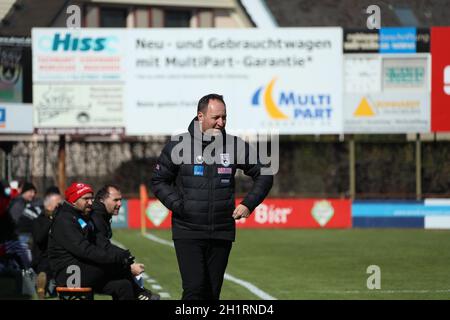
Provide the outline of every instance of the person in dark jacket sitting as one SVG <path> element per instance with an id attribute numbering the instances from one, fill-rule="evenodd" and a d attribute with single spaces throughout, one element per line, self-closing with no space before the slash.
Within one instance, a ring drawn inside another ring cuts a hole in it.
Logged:
<path id="1" fill-rule="evenodd" d="M 14 224 L 14 231 L 23 247 L 27 253 L 27 257 L 24 261 L 24 268 L 27 269 L 31 267 L 32 258 L 31 249 L 33 245 L 32 238 L 32 229 L 33 221 L 38 217 L 41 212 L 41 208 L 37 205 L 36 206 L 35 198 L 37 190 L 33 184 L 28 182 L 22 182 L 19 187 L 20 189 L 20 195 L 11 200 L 9 205 L 8 212 Z"/>
<path id="2" fill-rule="evenodd" d="M 48 254 L 51 268 L 54 273 L 57 285 L 61 286 L 92 287 L 95 292 L 112 295 L 113 299 L 126 300 L 134 300 L 141 293 L 134 291 L 132 276 L 138 274 L 143 271 L 131 268 L 134 262 L 134 258 L 128 250 L 123 250 L 114 246 L 101 234 L 96 232 L 92 221 L 89 216 L 92 208 L 93 196 L 93 191 L 90 186 L 82 183 L 73 183 L 65 192 L 66 201 L 56 210 L 49 234 Z"/>
<path id="3" fill-rule="evenodd" d="M 111 225 L 113 216 L 118 216 L 122 203 L 122 195 L 119 187 L 111 184 L 109 184 L 102 187 L 101 189 L 97 191 L 93 205 L 93 209 L 91 214 L 91 218 L 97 231 L 107 238 L 109 240 L 111 240 L 113 234 Z M 135 282 L 142 290 L 146 291 L 150 300 L 159 300 L 160 296 L 150 290 L 144 288 L 142 275 L 140 274 L 134 278 Z M 142 273 L 144 270 L 144 266 L 142 263 Z"/>
<path id="4" fill-rule="evenodd" d="M 172 235 L 182 280 L 183 293 L 181 299 L 204 299 L 215 300 L 219 299 L 221 288 L 228 259 L 235 236 L 235 220 L 248 217 L 251 213 L 263 200 L 271 189 L 273 182 L 273 175 L 263 170 L 259 161 L 250 157 L 256 155 L 249 145 L 237 137 L 226 134 L 225 129 L 227 113 L 225 103 L 221 95 L 211 94 L 200 98 L 197 108 L 197 116 L 192 120 L 187 133 L 175 137 L 164 147 L 153 171 L 151 182 L 151 189 L 154 194 L 168 209 L 172 210 Z M 235 207 L 235 200 L 234 196 L 235 184 L 234 176 L 238 168 L 253 179 L 253 186 L 241 203 Z"/>
<path id="5" fill-rule="evenodd" d="M 32 266 L 37 276 L 36 280 L 37 294 L 39 299 L 44 299 L 48 283 L 53 280 L 53 274 L 52 274 L 48 258 L 48 235 L 53 219 L 53 214 L 58 205 L 60 205 L 63 199 L 58 190 L 49 189 L 44 196 L 43 203 L 43 211 L 33 222 L 33 228 L 32 233 L 33 237 Z M 53 290 L 48 290 L 50 294 L 54 294 Z"/>

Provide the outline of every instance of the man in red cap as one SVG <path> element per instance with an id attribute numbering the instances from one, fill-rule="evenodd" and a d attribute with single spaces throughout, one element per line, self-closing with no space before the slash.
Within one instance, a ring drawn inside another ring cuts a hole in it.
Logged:
<path id="1" fill-rule="evenodd" d="M 130 266 L 134 263 L 134 258 L 128 250 L 123 250 L 113 245 L 101 234 L 96 231 L 89 215 L 92 208 L 93 196 L 93 190 L 89 185 L 81 183 L 72 183 L 65 192 L 66 201 L 56 210 L 49 234 L 48 252 L 50 265 L 55 277 L 58 286 L 80 287 L 92 287 L 95 292 L 112 295 L 113 299 L 126 300 L 134 300 L 139 294 L 133 285 L 132 275 Z"/>
<path id="2" fill-rule="evenodd" d="M 65 196 L 66 200 L 86 215 L 92 210 L 93 196 L 93 189 L 89 185 L 81 183 L 73 183 L 67 188 L 65 192 Z"/>

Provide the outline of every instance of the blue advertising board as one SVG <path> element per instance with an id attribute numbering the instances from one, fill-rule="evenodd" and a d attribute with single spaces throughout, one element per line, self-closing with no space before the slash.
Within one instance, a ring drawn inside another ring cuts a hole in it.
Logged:
<path id="1" fill-rule="evenodd" d="M 416 53 L 416 28 L 391 28 L 381 28 L 379 34 L 379 53 Z"/>
<path id="2" fill-rule="evenodd" d="M 361 201 L 356 201 L 352 203 L 352 223 L 353 227 L 399 227 L 424 228 L 426 219 L 428 217 L 450 217 L 450 205 L 427 205 L 422 202 L 383 202 Z"/>

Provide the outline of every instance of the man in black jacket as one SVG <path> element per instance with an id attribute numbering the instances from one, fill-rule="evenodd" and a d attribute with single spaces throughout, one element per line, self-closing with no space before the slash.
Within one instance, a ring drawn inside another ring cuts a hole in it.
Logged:
<path id="1" fill-rule="evenodd" d="M 44 299 L 47 286 L 51 279 L 53 281 L 53 275 L 50 266 L 48 256 L 48 235 L 53 219 L 53 214 L 57 206 L 62 202 L 62 198 L 58 191 L 53 191 L 51 192 L 46 192 L 43 201 L 43 211 L 33 222 L 33 231 L 32 233 L 33 237 L 32 266 L 37 275 L 36 283 L 38 298 L 40 299 Z M 49 292 L 52 294 L 54 293 L 51 289 Z"/>
<path id="2" fill-rule="evenodd" d="M 113 216 L 117 216 L 121 207 L 122 201 L 122 195 L 120 189 L 114 185 L 110 184 L 104 186 L 99 190 L 98 190 L 93 203 L 91 218 L 97 231 L 110 241 L 112 237 L 112 229 L 111 225 Z M 133 274 L 139 273 L 134 279 L 136 281 L 132 284 L 139 286 L 143 294 L 146 293 L 146 300 L 159 300 L 160 296 L 144 288 L 142 281 L 141 274 L 144 270 L 144 264 L 133 263 L 130 267 L 136 271 Z"/>
<path id="3" fill-rule="evenodd" d="M 93 191 L 91 187 L 82 183 L 73 183 L 65 192 L 66 201 L 56 210 L 49 235 L 48 254 L 51 268 L 55 275 L 57 286 L 72 286 L 91 287 L 97 292 L 112 295 L 113 299 L 134 300 L 137 295 L 133 288 L 130 267 L 134 260 L 128 250 L 120 250 L 111 248 L 111 244 L 101 234 L 97 233 L 89 216 L 92 207 Z"/>
<path id="4" fill-rule="evenodd" d="M 33 245 L 32 240 L 32 229 L 33 221 L 38 217 L 41 212 L 41 208 L 35 204 L 36 188 L 32 183 L 24 182 L 20 186 L 21 193 L 9 203 L 8 213 L 14 224 L 14 231 L 18 238 L 21 244 L 25 248 L 27 259 L 22 259 L 24 262 L 24 268 L 27 269 L 31 267 L 32 256 L 31 249 Z"/>
<path id="5" fill-rule="evenodd" d="M 227 135 L 225 131 L 226 119 L 226 107 L 222 95 L 211 94 L 201 98 L 198 103 L 197 116 L 191 123 L 187 133 L 174 137 L 164 148 L 156 164 L 151 181 L 151 188 L 155 196 L 168 208 L 172 211 L 172 232 L 177 258 L 182 279 L 183 291 L 182 299 L 219 299 L 223 279 L 232 243 L 235 239 L 235 220 L 248 217 L 251 213 L 263 200 L 269 192 L 273 182 L 273 176 L 269 174 L 262 174 L 262 168 L 254 149 L 235 136 Z M 234 176 L 238 168 L 253 179 L 253 187 L 240 204 L 236 208 L 234 195 L 235 183 Z"/>

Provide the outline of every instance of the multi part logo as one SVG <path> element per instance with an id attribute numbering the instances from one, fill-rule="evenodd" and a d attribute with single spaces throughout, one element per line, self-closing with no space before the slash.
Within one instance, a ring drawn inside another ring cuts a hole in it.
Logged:
<path id="1" fill-rule="evenodd" d="M 52 36 L 47 35 L 39 37 L 38 44 L 39 49 L 45 52 L 92 52 L 113 53 L 117 53 L 118 38 L 114 36 L 101 37 L 85 36 L 77 36 L 69 32 L 65 33 L 56 33 Z"/>
<path id="2" fill-rule="evenodd" d="M 331 94 L 308 94 L 292 91 L 285 91 L 279 90 L 274 100 L 274 94 L 273 94 L 275 83 L 278 80 L 274 77 L 267 86 L 258 88 L 254 93 L 252 99 L 252 105 L 259 108 L 263 104 L 266 112 L 271 119 L 278 120 L 299 119 L 330 120 L 333 113 Z"/>

